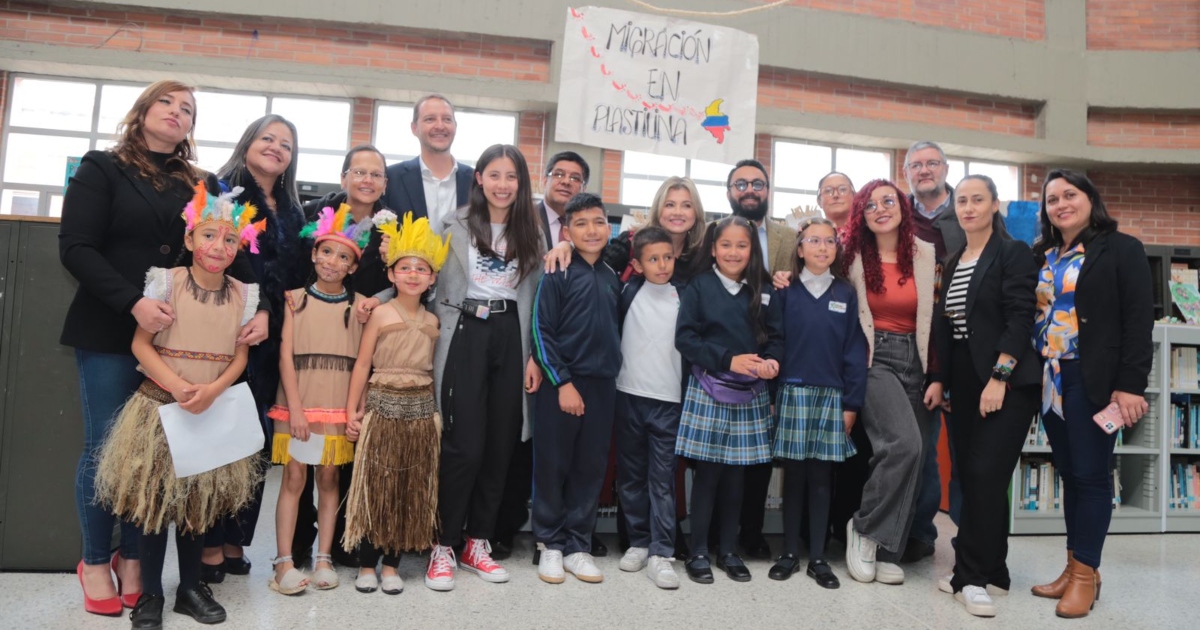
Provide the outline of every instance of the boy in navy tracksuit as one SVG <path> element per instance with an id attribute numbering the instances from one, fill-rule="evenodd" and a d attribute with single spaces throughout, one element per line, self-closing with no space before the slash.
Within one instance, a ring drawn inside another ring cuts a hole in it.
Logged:
<path id="1" fill-rule="evenodd" d="M 535 539 L 543 547 L 538 570 L 539 578 L 549 583 L 562 583 L 565 569 L 584 582 L 601 582 L 604 575 L 597 569 L 589 552 L 601 488 L 605 475 L 612 432 L 616 378 L 621 366 L 618 309 L 620 286 L 616 273 L 599 259 L 611 233 L 603 204 L 598 196 L 583 192 L 570 199 L 565 210 L 568 235 L 576 250 L 567 269 L 543 276 L 535 299 L 533 329 L 534 355 L 547 380 L 537 392 L 533 432 L 534 468 L 532 526 Z"/>
<path id="2" fill-rule="evenodd" d="M 675 551 L 676 516 L 675 487 L 676 456 L 675 445 L 681 413 L 683 362 L 673 340 L 683 284 L 673 281 L 675 263 L 671 238 L 663 228 L 649 226 L 638 229 L 633 240 L 633 261 L 637 274 L 624 288 L 621 299 L 623 365 L 617 379 L 616 433 L 618 465 L 617 484 L 621 507 L 629 535 L 630 546 L 619 564 L 620 570 L 632 572 L 646 568 L 647 575 L 659 588 L 676 589 L 680 582 L 670 563 Z"/>

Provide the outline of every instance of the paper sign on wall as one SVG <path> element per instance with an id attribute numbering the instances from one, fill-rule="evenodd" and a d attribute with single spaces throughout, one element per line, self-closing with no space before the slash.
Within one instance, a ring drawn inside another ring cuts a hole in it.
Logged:
<path id="1" fill-rule="evenodd" d="M 680 19 L 598 7 L 568 8 L 563 46 L 556 131 L 556 140 L 619 150 L 630 150 L 726 163 L 753 156 L 759 51 L 757 37 L 734 29 Z"/>

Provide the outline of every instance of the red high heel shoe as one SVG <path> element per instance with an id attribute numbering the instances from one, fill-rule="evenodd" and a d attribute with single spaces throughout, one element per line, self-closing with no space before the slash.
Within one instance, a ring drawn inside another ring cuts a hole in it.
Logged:
<path id="1" fill-rule="evenodd" d="M 89 598 L 84 587 L 83 572 L 84 563 L 82 559 L 77 566 L 77 573 L 84 596 L 85 611 L 94 614 L 113 617 L 117 617 L 121 615 L 123 611 L 122 602 L 120 598 L 115 596 L 110 598 L 100 600 Z"/>
<path id="2" fill-rule="evenodd" d="M 125 594 L 121 592 L 122 588 L 122 581 L 118 572 L 119 552 L 113 555 L 111 563 L 112 571 L 116 577 L 117 588 L 121 602 L 125 608 L 131 609 L 135 607 L 140 596 L 141 592 Z"/>

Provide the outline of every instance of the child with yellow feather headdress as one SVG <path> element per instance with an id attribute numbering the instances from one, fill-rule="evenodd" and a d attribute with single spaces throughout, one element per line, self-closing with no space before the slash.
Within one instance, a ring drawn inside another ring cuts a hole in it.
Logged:
<path id="1" fill-rule="evenodd" d="M 396 571 L 401 551 L 422 551 L 433 542 L 437 526 L 437 491 L 441 427 L 433 392 L 432 364 L 435 343 L 439 335 L 437 318 L 423 307 L 422 298 L 433 285 L 449 251 L 449 238 L 443 240 L 432 230 L 426 217 L 414 221 L 408 212 L 399 226 L 394 219 L 377 221 L 379 228 L 389 239 L 384 261 L 397 292 L 396 298 L 374 310 L 365 327 L 346 402 L 349 418 L 347 436 L 358 440 L 353 478 L 347 500 L 344 546 L 349 552 L 362 542 L 365 553 L 356 588 L 366 593 L 375 589 L 376 579 L 373 558 L 383 552 L 383 592 L 399 593 L 403 586 Z"/>
<path id="2" fill-rule="evenodd" d="M 240 189 L 217 198 L 209 194 L 203 181 L 196 185 L 194 198 L 182 212 L 187 225 L 183 244 L 193 254 L 190 267 L 152 268 L 147 272 L 144 296 L 169 303 L 176 317 L 170 327 L 153 332 L 138 327 L 131 348 L 146 379 L 123 407 L 100 451 L 96 482 L 96 500 L 141 528 L 139 544 L 143 585 L 158 585 L 146 591 L 161 593 L 161 580 L 169 526 L 175 524 L 181 591 L 198 587 L 204 533 L 221 517 L 232 514 L 249 502 L 261 474 L 253 456 L 204 472 L 178 479 L 158 411 L 160 406 L 172 403 L 193 414 L 203 413 L 242 374 L 247 362 L 248 346 L 235 344 L 241 329 L 254 315 L 259 301 L 257 284 L 244 284 L 224 274 L 242 245 L 254 249 L 264 222 L 255 222 L 256 208 L 233 201 Z M 225 612 L 215 601 L 203 602 L 207 624 L 224 619 Z"/>
<path id="3" fill-rule="evenodd" d="M 268 585 L 272 590 L 288 595 L 302 593 L 310 583 L 320 590 L 335 588 L 339 582 L 331 557 L 339 498 L 339 466 L 353 461 L 353 445 L 346 439 L 346 402 L 351 372 L 357 356 L 363 327 L 351 314 L 355 301 L 364 299 L 348 286 L 348 277 L 355 272 L 370 238 L 372 225 L 369 218 L 355 224 L 347 203 L 335 210 L 329 206 L 321 210 L 316 220 L 303 227 L 298 236 L 312 240 L 313 275 L 309 285 L 286 292 L 280 351 L 280 383 L 275 404 L 266 415 L 275 422 L 271 462 L 285 465 L 276 512 L 277 556 L 272 562 L 275 572 Z M 315 463 L 315 483 L 318 496 L 318 549 L 311 578 L 296 568 L 291 555 L 301 494 L 306 482 L 308 463 Z M 311 458 L 307 463 L 292 457 L 291 446 L 300 442 L 312 446 L 315 440 L 321 444 L 320 459 Z"/>

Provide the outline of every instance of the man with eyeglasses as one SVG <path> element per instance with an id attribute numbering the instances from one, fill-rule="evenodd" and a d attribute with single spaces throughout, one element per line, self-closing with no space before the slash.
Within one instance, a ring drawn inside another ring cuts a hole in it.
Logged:
<path id="1" fill-rule="evenodd" d="M 552 156 L 548 162 L 544 173 L 543 184 L 544 198 L 538 202 L 537 207 L 542 223 L 548 251 L 565 239 L 565 224 L 564 213 L 567 202 L 575 195 L 586 189 L 590 174 L 589 165 L 580 155 L 572 151 L 563 151 Z"/>
<path id="2" fill-rule="evenodd" d="M 743 217 L 757 226 L 757 235 L 762 250 L 765 270 L 769 273 L 791 269 L 791 259 L 795 254 L 796 232 L 784 224 L 770 219 L 769 211 L 770 183 L 765 167 L 755 159 L 738 161 L 727 177 L 727 197 L 734 215 Z M 772 552 L 763 534 L 765 504 L 773 466 L 769 463 L 747 467 L 744 477 L 744 492 L 740 521 L 739 542 L 747 556 L 756 559 L 772 559 Z"/>
<path id="3" fill-rule="evenodd" d="M 387 172 L 388 181 L 384 198 L 386 207 L 399 215 L 412 210 L 414 220 L 426 216 L 435 231 L 441 233 L 444 218 L 451 216 L 458 207 L 467 203 L 474 171 L 472 167 L 456 161 L 450 152 L 456 133 L 456 119 L 453 105 L 445 96 L 431 93 L 419 99 L 414 106 L 411 130 L 420 143 L 420 153 L 417 157 L 388 167 Z"/>
<path id="4" fill-rule="evenodd" d="M 944 152 L 939 145 L 931 141 L 918 141 L 910 146 L 906 154 L 904 170 L 910 190 L 910 200 L 914 209 L 914 230 L 917 237 L 934 245 L 938 261 L 944 261 L 947 253 L 953 253 L 965 244 L 965 233 L 959 225 L 953 206 L 953 189 L 946 181 L 949 168 Z"/>

